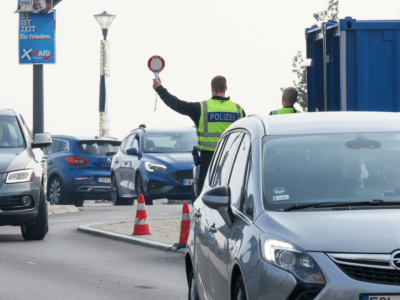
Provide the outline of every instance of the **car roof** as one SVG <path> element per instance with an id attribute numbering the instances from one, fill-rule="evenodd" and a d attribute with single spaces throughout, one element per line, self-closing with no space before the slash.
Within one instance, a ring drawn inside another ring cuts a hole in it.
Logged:
<path id="1" fill-rule="evenodd" d="M 146 134 L 151 133 L 178 133 L 191 132 L 195 132 L 195 127 L 164 127 L 162 128 L 140 128 L 133 130 L 135 132 L 140 131 L 138 132 L 142 132 Z"/>
<path id="2" fill-rule="evenodd" d="M 118 139 L 110 137 L 102 137 L 84 136 L 79 136 L 61 135 L 51 135 L 51 138 L 60 139 L 71 139 L 79 141 L 93 141 L 97 140 L 106 141 L 119 141 Z"/>
<path id="3" fill-rule="evenodd" d="M 15 111 L 12 109 L 0 109 L 0 116 L 15 116 L 17 115 Z"/>
<path id="4" fill-rule="evenodd" d="M 261 120 L 264 124 L 267 135 L 280 135 L 303 134 L 334 133 L 367 132 L 385 132 L 400 131 L 400 113 L 378 112 L 314 112 L 310 113 L 286 114 L 270 116 L 251 115 Z"/>

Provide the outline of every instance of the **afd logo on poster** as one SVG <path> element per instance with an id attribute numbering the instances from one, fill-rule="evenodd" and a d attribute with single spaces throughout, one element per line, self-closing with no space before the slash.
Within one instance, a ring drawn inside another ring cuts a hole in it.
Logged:
<path id="1" fill-rule="evenodd" d="M 40 59 L 47 60 L 54 56 L 54 54 L 53 54 L 48 50 L 44 50 L 42 51 L 35 51 L 31 52 L 33 53 L 33 59 Z"/>

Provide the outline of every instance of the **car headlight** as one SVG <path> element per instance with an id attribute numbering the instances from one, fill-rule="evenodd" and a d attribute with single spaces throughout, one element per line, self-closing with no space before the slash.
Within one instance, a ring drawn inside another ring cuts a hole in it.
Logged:
<path id="1" fill-rule="evenodd" d="M 7 184 L 12 183 L 16 183 L 29 182 L 33 181 L 33 177 L 34 171 L 32 170 L 23 170 L 21 171 L 16 171 L 8 173 L 6 180 L 6 182 Z"/>
<path id="2" fill-rule="evenodd" d="M 264 233 L 260 237 L 260 245 L 261 257 L 266 261 L 271 264 L 288 271 L 304 282 L 318 284 L 326 284 L 325 279 L 318 265 L 310 255 L 300 248 L 284 240 L 272 235 Z"/>
<path id="3" fill-rule="evenodd" d="M 149 162 L 145 162 L 145 167 L 146 171 L 151 172 L 162 172 L 167 170 L 167 167 L 163 165 L 155 164 L 153 164 Z"/>

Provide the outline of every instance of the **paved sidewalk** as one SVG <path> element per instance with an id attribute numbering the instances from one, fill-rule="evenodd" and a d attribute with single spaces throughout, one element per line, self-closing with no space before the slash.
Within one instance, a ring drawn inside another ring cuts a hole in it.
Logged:
<path id="1" fill-rule="evenodd" d="M 138 238 L 156 241 L 166 243 L 171 245 L 179 242 L 180 233 L 181 219 L 179 218 L 169 218 L 167 219 L 154 219 L 148 220 L 150 229 L 151 235 L 143 236 L 134 236 Z M 134 230 L 134 225 L 135 221 L 134 220 L 130 221 L 126 221 L 117 223 L 111 223 L 99 224 L 91 225 L 90 227 L 121 234 L 131 236 Z"/>

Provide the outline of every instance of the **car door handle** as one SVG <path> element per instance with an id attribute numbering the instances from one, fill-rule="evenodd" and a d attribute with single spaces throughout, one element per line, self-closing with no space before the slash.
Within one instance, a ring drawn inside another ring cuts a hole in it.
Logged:
<path id="1" fill-rule="evenodd" d="M 203 215 L 200 213 L 200 209 L 199 209 L 195 211 L 194 214 L 196 218 L 199 218 Z"/>
<path id="2" fill-rule="evenodd" d="M 119 163 L 119 161 L 116 157 L 115 162 L 115 163 Z"/>
<path id="3" fill-rule="evenodd" d="M 215 227 L 215 223 L 212 225 L 211 225 L 209 229 L 211 233 L 216 233 L 217 231 L 217 229 Z"/>
<path id="4" fill-rule="evenodd" d="M 125 165 L 128 165 L 130 163 L 128 162 L 124 162 Z"/>
<path id="5" fill-rule="evenodd" d="M 53 163 L 54 162 L 50 161 L 49 160 L 48 165 L 52 165 Z"/>

